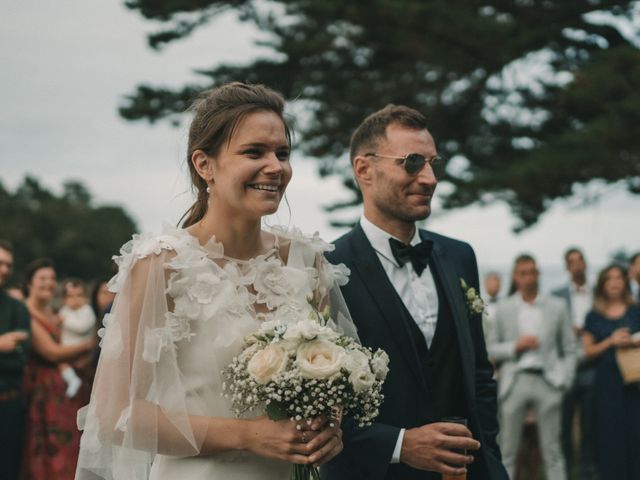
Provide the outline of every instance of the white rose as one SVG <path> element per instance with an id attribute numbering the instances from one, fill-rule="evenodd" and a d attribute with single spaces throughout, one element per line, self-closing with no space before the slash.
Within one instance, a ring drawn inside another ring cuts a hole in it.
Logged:
<path id="1" fill-rule="evenodd" d="M 389 366 L 388 368 L 389 359 L 388 355 L 384 350 L 379 350 L 373 355 L 371 363 L 372 370 L 375 375 L 376 379 L 380 380 L 384 380 L 389 372 Z"/>
<path id="2" fill-rule="evenodd" d="M 312 310 L 308 302 L 299 302 L 294 301 L 281 306 L 273 313 L 273 317 L 283 324 L 288 325 L 296 324 L 309 318 L 309 315 Z"/>
<path id="3" fill-rule="evenodd" d="M 294 340 L 300 339 L 305 340 L 312 340 L 316 338 L 323 339 L 330 339 L 339 336 L 336 332 L 329 328 L 323 326 L 314 320 L 303 320 L 288 326 L 287 331 L 284 336 L 285 339 Z"/>
<path id="4" fill-rule="evenodd" d="M 286 351 L 280 346 L 276 344 L 269 344 L 263 349 L 257 352 L 251 359 L 248 364 L 247 368 L 250 375 L 257 383 L 264 384 L 268 383 L 275 375 L 283 371 L 286 366 L 288 358 Z"/>
<path id="5" fill-rule="evenodd" d="M 346 353 L 344 349 L 329 341 L 323 340 L 314 340 L 300 345 L 297 351 L 296 363 L 299 368 L 303 378 L 320 379 L 324 379 L 336 374 L 340 371 Z"/>
<path id="6" fill-rule="evenodd" d="M 474 288 L 472 287 L 468 289 L 466 295 L 468 300 L 474 300 L 476 296 L 476 293 Z"/>
<path id="7" fill-rule="evenodd" d="M 349 380 L 353 387 L 355 392 L 361 392 L 368 389 L 372 387 L 376 379 L 373 373 L 367 368 L 355 371 L 349 376 Z"/>
<path id="8" fill-rule="evenodd" d="M 247 358 L 251 358 L 261 347 L 262 349 L 262 345 L 258 343 L 253 343 L 242 351 L 238 358 L 241 360 L 246 360 Z"/>
<path id="9" fill-rule="evenodd" d="M 303 320 L 296 323 L 289 325 L 285 334 L 284 333 L 284 338 L 288 340 L 296 340 L 300 339 L 311 340 L 317 337 L 319 332 L 320 326 L 319 324 L 313 321 L 309 320 Z"/>
<path id="10" fill-rule="evenodd" d="M 369 368 L 369 356 L 365 352 L 358 350 L 349 350 L 344 360 L 343 365 L 350 373 Z"/>

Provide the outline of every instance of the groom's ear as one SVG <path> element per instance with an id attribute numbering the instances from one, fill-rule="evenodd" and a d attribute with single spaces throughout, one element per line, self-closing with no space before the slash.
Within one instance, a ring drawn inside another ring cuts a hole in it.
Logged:
<path id="1" fill-rule="evenodd" d="M 191 160 L 194 168 L 201 178 L 202 178 L 208 183 L 212 183 L 214 179 L 214 165 L 213 158 L 207 155 L 204 151 L 200 150 L 195 150 L 192 155 Z"/>
<path id="2" fill-rule="evenodd" d="M 354 158 L 353 163 L 353 168 L 354 174 L 356 181 L 360 187 L 371 184 L 372 180 L 372 175 L 371 162 L 370 158 L 360 155 L 359 155 Z"/>

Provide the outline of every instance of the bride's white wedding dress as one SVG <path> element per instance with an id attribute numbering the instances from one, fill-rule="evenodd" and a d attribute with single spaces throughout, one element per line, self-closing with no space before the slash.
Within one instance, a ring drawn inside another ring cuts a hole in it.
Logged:
<path id="1" fill-rule="evenodd" d="M 333 247 L 316 237 L 306 237 L 297 232 L 273 229 L 274 247 L 268 252 L 246 262 L 225 257 L 222 245 L 213 239 L 203 246 L 185 230 L 167 228 L 160 236 L 136 236 L 124 246 L 116 260 L 120 270 L 109 286 L 118 293 L 111 313 L 105 319 L 106 328 L 100 332 L 102 350 L 90 403 L 79 412 L 78 421 L 83 433 L 76 477 L 81 480 L 99 478 L 124 480 L 169 479 L 173 480 L 258 479 L 285 480 L 289 473 L 290 464 L 241 452 L 199 457 L 205 437 L 225 432 L 207 432 L 208 417 L 232 417 L 230 401 L 221 395 L 223 380 L 221 372 L 239 352 L 245 336 L 258 328 L 261 321 L 278 318 L 285 322 L 308 316 L 309 299 L 330 303 L 334 316 L 346 334 L 356 335 L 337 285 L 347 281 L 348 270 L 343 266 L 331 266 L 322 254 Z"/>

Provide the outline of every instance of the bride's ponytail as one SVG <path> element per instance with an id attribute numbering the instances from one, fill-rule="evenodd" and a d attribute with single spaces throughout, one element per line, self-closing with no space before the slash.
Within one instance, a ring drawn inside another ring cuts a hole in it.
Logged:
<path id="1" fill-rule="evenodd" d="M 209 198 L 206 181 L 199 175 L 191 161 L 192 155 L 196 150 L 200 150 L 210 157 L 215 158 L 224 142 L 228 142 L 239 124 L 248 114 L 260 111 L 268 111 L 276 113 L 283 122 L 288 142 L 291 146 L 290 129 L 284 117 L 284 99 L 280 94 L 262 85 L 245 84 L 240 82 L 232 82 L 205 92 L 199 99 L 195 101 L 189 110 L 195 113 L 189 131 L 187 155 L 186 159 L 190 174 L 192 185 L 196 194 L 196 200 L 190 208 L 181 218 L 183 229 L 202 220 L 207 211 Z"/>
<path id="2" fill-rule="evenodd" d="M 188 227 L 196 223 L 204 217 L 208 207 L 208 200 L 209 196 L 207 190 L 207 185 L 203 178 L 198 176 L 198 181 L 192 178 L 193 186 L 197 191 L 196 200 L 189 209 L 184 213 L 179 222 L 183 220 L 182 227 L 184 228 Z"/>

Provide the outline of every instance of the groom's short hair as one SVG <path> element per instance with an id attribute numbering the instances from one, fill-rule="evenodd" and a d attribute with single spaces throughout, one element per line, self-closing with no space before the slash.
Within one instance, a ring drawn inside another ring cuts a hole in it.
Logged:
<path id="1" fill-rule="evenodd" d="M 415 109 L 402 105 L 387 104 L 387 106 L 367 116 L 361 124 L 356 129 L 351 137 L 350 148 L 350 157 L 352 165 L 356 156 L 362 154 L 364 150 L 372 152 L 376 150 L 379 140 L 386 137 L 386 128 L 391 124 L 398 124 L 409 129 L 422 130 L 427 129 L 427 121 L 425 116 Z"/>

